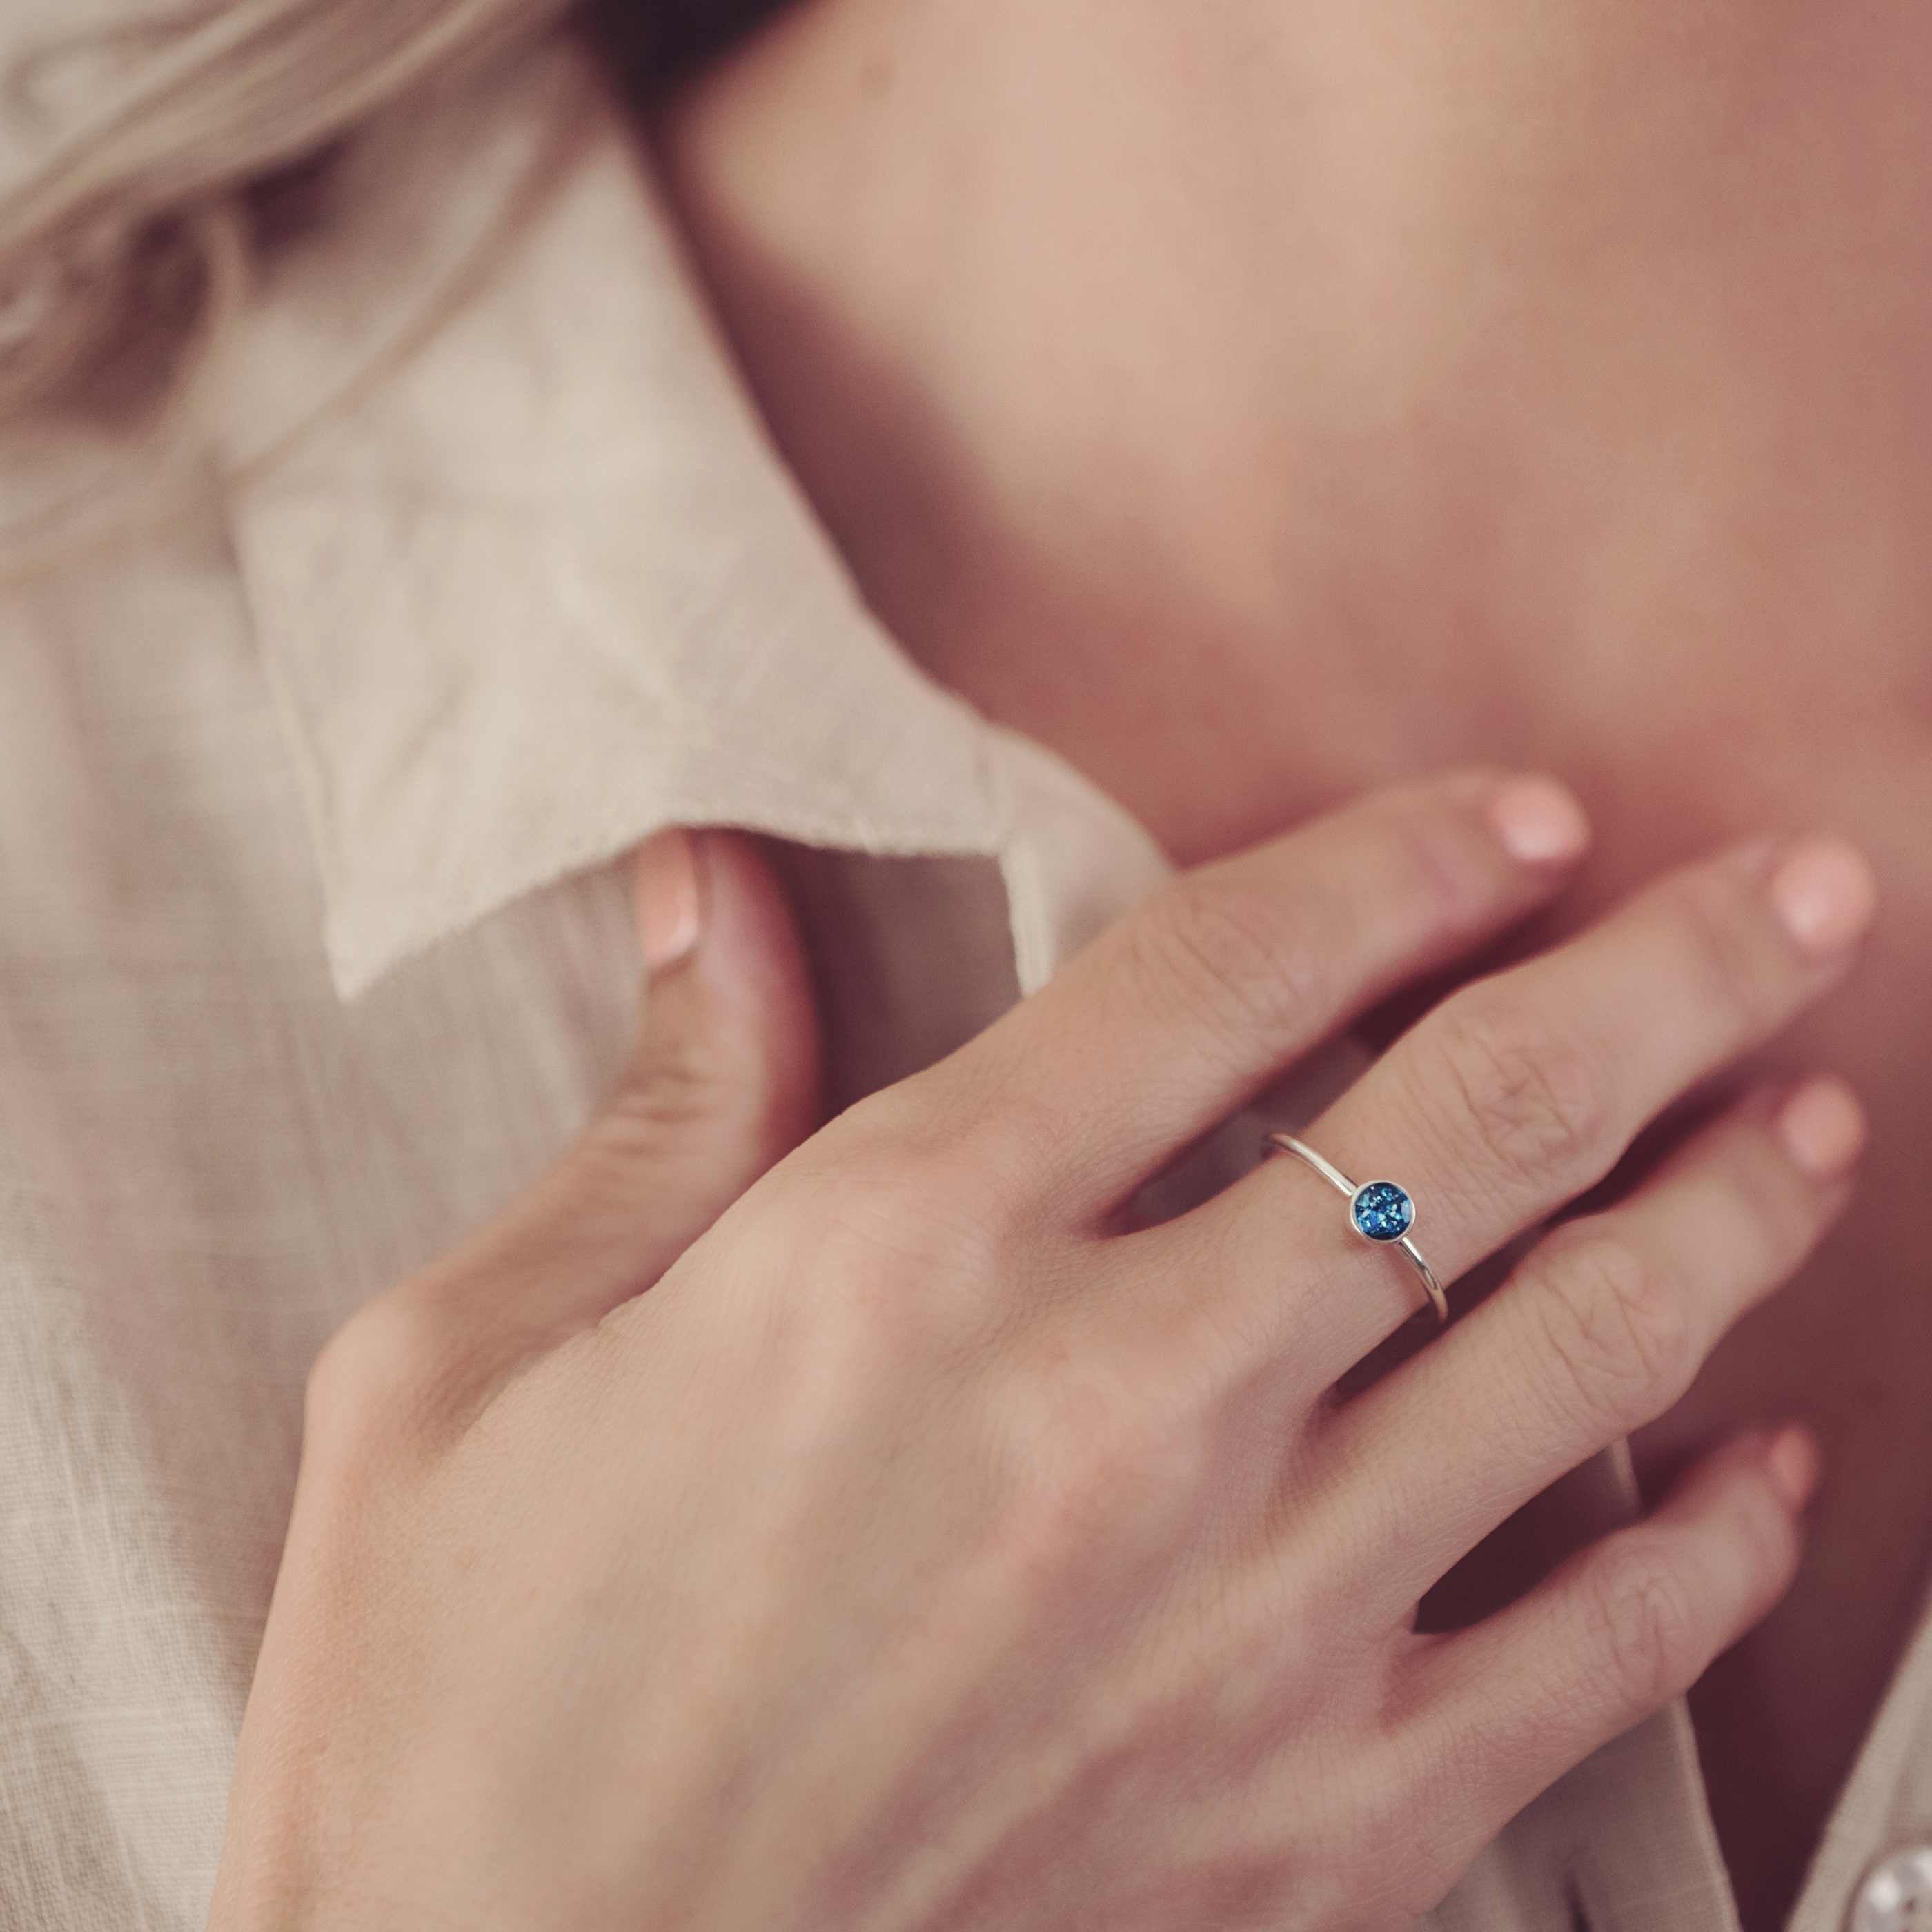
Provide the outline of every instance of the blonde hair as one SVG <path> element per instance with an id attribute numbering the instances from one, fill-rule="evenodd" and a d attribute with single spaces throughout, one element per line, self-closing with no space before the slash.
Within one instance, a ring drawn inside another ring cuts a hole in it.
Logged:
<path id="1" fill-rule="evenodd" d="M 218 376 L 221 344 L 248 296 L 253 260 L 279 184 L 340 149 L 366 124 L 411 95 L 456 80 L 580 10 L 575 0 L 187 0 L 178 10 L 35 50 L 14 70 L 2 110 L 25 126 L 40 112 L 37 97 L 67 63 L 92 61 L 109 70 L 20 182 L 0 194 L 0 427 L 19 426 L 49 406 L 114 414 L 118 456 L 112 472 L 0 523 L 0 581 L 40 570 L 147 517 L 167 514 L 166 482 L 198 453 L 194 434 L 201 385 Z M 709 55 L 785 0 L 603 0 L 596 38 L 632 80 L 658 85 Z M 140 504 L 129 502 L 128 477 L 140 479 Z"/>
<path id="2" fill-rule="evenodd" d="M 0 414 L 11 415 L 65 391 L 128 335 L 171 337 L 178 375 L 207 358 L 245 286 L 250 238 L 248 196 L 254 184 L 326 150 L 406 93 L 545 28 L 568 10 L 568 0 L 206 0 L 183 15 L 86 43 L 88 55 L 124 65 L 128 76 L 56 141 L 26 181 L 0 200 Z M 15 80 L 16 105 L 29 110 L 35 73 L 77 50 L 46 49 Z"/>
<path id="3" fill-rule="evenodd" d="M 200 0 L 187 13 L 42 50 L 13 76 L 15 112 L 32 115 L 35 82 L 63 61 L 83 58 L 124 67 L 126 80 L 92 90 L 98 103 L 59 135 L 22 183 L 0 197 L 0 426 L 32 442 L 44 416 L 106 419 L 114 430 L 99 460 L 52 470 L 52 485 L 10 502 L 0 526 L 0 586 L 94 559 L 105 546 L 186 514 L 200 499 L 209 451 L 202 434 L 204 388 L 220 380 L 224 345 L 248 298 L 264 184 L 340 147 L 387 106 L 546 29 L 569 10 L 570 0 Z M 312 421 L 330 404 L 316 398 Z"/>

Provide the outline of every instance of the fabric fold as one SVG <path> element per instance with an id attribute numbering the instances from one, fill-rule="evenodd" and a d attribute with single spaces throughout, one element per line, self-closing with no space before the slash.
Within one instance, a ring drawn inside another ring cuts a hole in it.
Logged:
<path id="1" fill-rule="evenodd" d="M 236 350 L 229 521 L 266 662 L 303 775 L 338 988 L 352 997 L 400 961 L 536 886 L 611 857 L 667 822 L 728 824 L 868 852 L 993 855 L 1006 833 L 982 719 L 921 673 L 867 614 L 838 557 L 770 442 L 694 291 L 670 218 L 626 130 L 575 51 L 564 47 L 497 86 L 528 99 L 451 104 L 447 130 L 412 131 L 416 178 L 403 182 L 365 157 L 336 193 L 374 194 L 370 217 L 338 208 L 318 238 L 284 256 Z M 482 214 L 546 160 L 533 122 L 568 142 L 568 161 L 514 232 L 494 238 Z M 340 382 L 341 401 L 313 429 L 277 418 L 270 400 L 316 394 L 319 370 Z M 487 248 L 482 292 L 424 326 L 474 249 Z M 404 290 L 383 274 L 401 237 L 426 268 Z M 374 344 L 394 364 L 368 381 L 356 362 Z"/>

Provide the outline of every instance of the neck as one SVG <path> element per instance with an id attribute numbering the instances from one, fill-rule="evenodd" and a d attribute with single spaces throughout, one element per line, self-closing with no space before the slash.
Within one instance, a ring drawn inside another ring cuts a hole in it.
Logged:
<path id="1" fill-rule="evenodd" d="M 986 710 L 1052 742 L 1140 812 L 1184 860 L 1241 842 L 1324 797 L 1423 760 L 1532 754 L 1579 760 L 1618 715 L 1688 737 L 1743 688 L 1762 712 L 1750 767 L 1776 770 L 1781 719 L 1800 730 L 1841 664 L 1840 640 L 1911 662 L 1932 606 L 1920 535 L 1932 511 L 1922 344 L 1932 338 L 1932 20 L 1908 0 L 1819 9 L 1673 0 L 1475 0 L 1449 14 L 1413 0 L 1292 10 L 1273 0 L 1177 9 L 1160 0 L 817 0 L 678 104 L 663 130 L 673 188 L 772 427 L 874 605 L 916 657 Z M 1248 770 L 1271 780 L 1203 787 L 1200 775 Z"/>

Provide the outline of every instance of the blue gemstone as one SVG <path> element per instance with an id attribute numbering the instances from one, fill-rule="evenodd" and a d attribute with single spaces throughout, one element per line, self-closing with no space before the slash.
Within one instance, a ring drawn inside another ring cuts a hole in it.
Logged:
<path id="1" fill-rule="evenodd" d="M 1405 1190 L 1390 1181 L 1374 1181 L 1363 1186 L 1353 1197 L 1352 1212 L 1355 1227 L 1368 1238 L 1380 1242 L 1394 1242 L 1402 1238 L 1415 1219 L 1413 1201 Z"/>

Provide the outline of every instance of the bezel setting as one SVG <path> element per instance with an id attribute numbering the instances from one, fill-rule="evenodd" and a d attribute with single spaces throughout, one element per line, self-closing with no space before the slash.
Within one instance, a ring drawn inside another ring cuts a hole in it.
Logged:
<path id="1" fill-rule="evenodd" d="M 1397 1184 L 1384 1179 L 1365 1181 L 1355 1189 L 1349 1202 L 1351 1224 L 1360 1235 L 1377 1245 L 1390 1245 L 1405 1239 L 1414 1226 L 1418 1215 L 1413 1197 Z"/>

